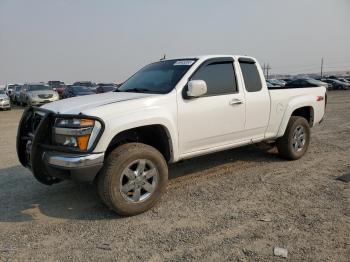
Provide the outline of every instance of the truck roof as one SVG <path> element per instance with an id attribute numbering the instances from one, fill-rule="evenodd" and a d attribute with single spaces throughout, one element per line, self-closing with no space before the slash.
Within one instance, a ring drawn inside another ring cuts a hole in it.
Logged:
<path id="1" fill-rule="evenodd" d="M 221 54 L 219 55 L 202 55 L 192 56 L 176 57 L 163 60 L 164 61 L 168 60 L 181 59 L 197 59 L 204 60 L 213 58 L 228 57 L 233 57 L 235 60 L 239 58 L 245 58 L 254 59 L 252 60 L 256 61 L 256 59 L 252 57 L 243 55 L 237 55 Z"/>

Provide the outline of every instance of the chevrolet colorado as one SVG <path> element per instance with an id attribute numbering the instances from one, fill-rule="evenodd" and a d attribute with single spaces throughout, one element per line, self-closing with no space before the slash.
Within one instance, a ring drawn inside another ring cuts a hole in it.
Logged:
<path id="1" fill-rule="evenodd" d="M 140 70 L 123 83 L 115 92 L 71 98 L 47 104 L 39 108 L 31 107 L 24 112 L 18 129 L 17 140 L 17 154 L 22 165 L 30 169 L 37 180 L 45 184 L 50 185 L 65 179 L 96 182 L 98 194 L 104 204 L 121 215 L 134 215 L 145 211 L 153 206 L 159 199 L 166 186 L 168 178 L 168 163 L 218 151 L 268 140 L 275 140 L 281 157 L 292 160 L 302 157 L 308 149 L 310 138 L 310 128 L 321 122 L 324 116 L 327 96 L 325 87 L 297 88 L 284 88 L 268 90 L 261 67 L 254 58 L 245 56 L 219 55 L 182 58 L 151 63 Z"/>

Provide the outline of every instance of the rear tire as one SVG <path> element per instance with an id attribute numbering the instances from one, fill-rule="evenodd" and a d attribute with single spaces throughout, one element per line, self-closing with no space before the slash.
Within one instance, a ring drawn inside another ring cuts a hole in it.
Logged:
<path id="1" fill-rule="evenodd" d="M 109 154 L 100 173 L 97 178 L 97 187 L 98 193 L 103 203 L 108 207 L 120 215 L 131 216 L 144 212 L 154 206 L 158 201 L 166 188 L 168 177 L 168 169 L 166 161 L 160 152 L 151 146 L 139 143 L 128 143 L 118 147 Z"/>
<path id="2" fill-rule="evenodd" d="M 301 158 L 306 152 L 308 148 L 310 141 L 310 127 L 308 122 L 305 118 L 298 116 L 291 116 L 286 129 L 285 133 L 282 137 L 277 139 L 276 144 L 278 149 L 279 155 L 283 158 L 290 160 L 295 160 Z"/>

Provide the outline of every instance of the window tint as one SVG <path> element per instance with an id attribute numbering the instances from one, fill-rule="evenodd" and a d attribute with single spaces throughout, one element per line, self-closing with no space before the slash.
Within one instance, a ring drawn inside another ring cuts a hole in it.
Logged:
<path id="1" fill-rule="evenodd" d="M 242 63 L 241 61 L 240 65 L 242 72 L 244 80 L 246 90 L 249 92 L 256 92 L 261 90 L 262 88 L 261 79 L 255 63 Z"/>
<path id="2" fill-rule="evenodd" d="M 237 92 L 237 88 L 233 66 L 232 62 L 220 62 L 218 63 L 214 63 L 206 65 L 202 67 L 192 76 L 191 80 L 203 80 L 206 82 L 208 91 L 207 90 L 207 95 L 216 95 L 232 93 Z"/>

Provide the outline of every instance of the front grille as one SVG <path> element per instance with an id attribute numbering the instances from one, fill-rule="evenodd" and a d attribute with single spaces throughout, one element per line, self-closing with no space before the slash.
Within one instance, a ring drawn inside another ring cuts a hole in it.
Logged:
<path id="1" fill-rule="evenodd" d="M 27 167 L 31 167 L 33 148 L 38 148 L 38 144 L 43 143 L 50 140 L 50 131 L 49 124 L 50 119 L 48 117 L 49 115 L 43 110 L 32 108 L 30 108 L 24 112 L 18 128 L 17 141 L 17 153 L 20 161 L 22 165 Z"/>
<path id="2" fill-rule="evenodd" d="M 52 98 L 53 95 L 51 94 L 39 94 L 38 97 L 42 99 Z"/>

